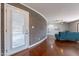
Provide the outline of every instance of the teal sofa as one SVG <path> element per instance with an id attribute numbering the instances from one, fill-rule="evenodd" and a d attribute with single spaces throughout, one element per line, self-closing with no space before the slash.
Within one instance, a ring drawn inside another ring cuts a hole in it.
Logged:
<path id="1" fill-rule="evenodd" d="M 68 32 L 60 32 L 57 34 L 55 34 L 56 39 L 59 40 L 64 40 L 75 41 L 79 41 L 79 32 L 70 32 L 66 31 Z"/>

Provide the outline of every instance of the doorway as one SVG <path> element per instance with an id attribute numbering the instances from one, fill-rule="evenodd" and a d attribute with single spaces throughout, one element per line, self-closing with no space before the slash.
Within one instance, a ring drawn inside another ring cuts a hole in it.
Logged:
<path id="1" fill-rule="evenodd" d="M 29 47 L 29 12 L 16 7 L 12 6 L 8 4 L 5 4 L 5 55 L 11 55 L 25 49 Z"/>

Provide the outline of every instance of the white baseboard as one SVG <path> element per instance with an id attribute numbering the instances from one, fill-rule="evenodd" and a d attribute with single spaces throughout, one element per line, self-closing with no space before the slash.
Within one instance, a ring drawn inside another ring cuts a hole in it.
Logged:
<path id="1" fill-rule="evenodd" d="M 47 37 L 47 36 L 41 40 L 40 41 L 35 43 L 35 44 L 29 46 L 28 48 L 34 47 L 35 46 L 41 43 L 48 38 Z M 25 49 L 22 49 L 16 52 L 13 52 L 9 54 L 5 54 L 5 56 L 9 56 L 16 53 L 21 51 Z M 26 47 L 26 49 L 27 49 L 27 48 Z"/>
<path id="2" fill-rule="evenodd" d="M 76 42 L 79 43 L 79 41 Z"/>
<path id="3" fill-rule="evenodd" d="M 47 35 L 46 37 L 41 40 L 42 41 L 36 42 L 36 43 L 29 46 L 29 48 L 33 47 L 41 43 L 45 40 L 47 39 Z"/>

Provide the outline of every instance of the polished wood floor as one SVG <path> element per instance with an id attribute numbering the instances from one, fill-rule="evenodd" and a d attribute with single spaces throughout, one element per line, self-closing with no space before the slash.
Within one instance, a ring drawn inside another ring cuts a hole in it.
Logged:
<path id="1" fill-rule="evenodd" d="M 14 56 L 79 56 L 79 43 L 77 42 L 65 41 L 61 41 L 53 40 L 55 39 L 51 36 L 48 36 L 48 37 L 45 41 L 40 44 L 39 44 L 36 46 L 29 49 L 27 49 L 13 55 Z"/>

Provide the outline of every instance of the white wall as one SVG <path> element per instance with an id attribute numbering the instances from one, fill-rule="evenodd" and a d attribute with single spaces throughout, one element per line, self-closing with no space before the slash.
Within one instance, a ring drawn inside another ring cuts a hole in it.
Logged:
<path id="1" fill-rule="evenodd" d="M 67 31 L 69 28 L 67 23 L 62 23 L 64 24 L 60 23 L 58 24 L 56 24 L 54 25 L 58 27 L 58 32 L 60 32 Z"/>
<path id="2" fill-rule="evenodd" d="M 48 35 L 53 35 L 53 37 L 56 33 L 66 31 L 69 29 L 69 24 L 65 23 L 61 24 L 63 23 L 57 23 L 59 24 L 55 23 L 57 24 L 53 23 L 55 24 L 50 24 L 54 26 L 52 27 L 48 30 Z M 52 28 L 52 29 L 51 30 L 51 28 Z"/>
<path id="3" fill-rule="evenodd" d="M 1 3 L 0 5 L 0 56 L 1 54 Z"/>
<path id="4" fill-rule="evenodd" d="M 79 22 L 79 20 L 69 23 L 69 31 L 73 32 L 77 32 L 77 25 Z"/>

